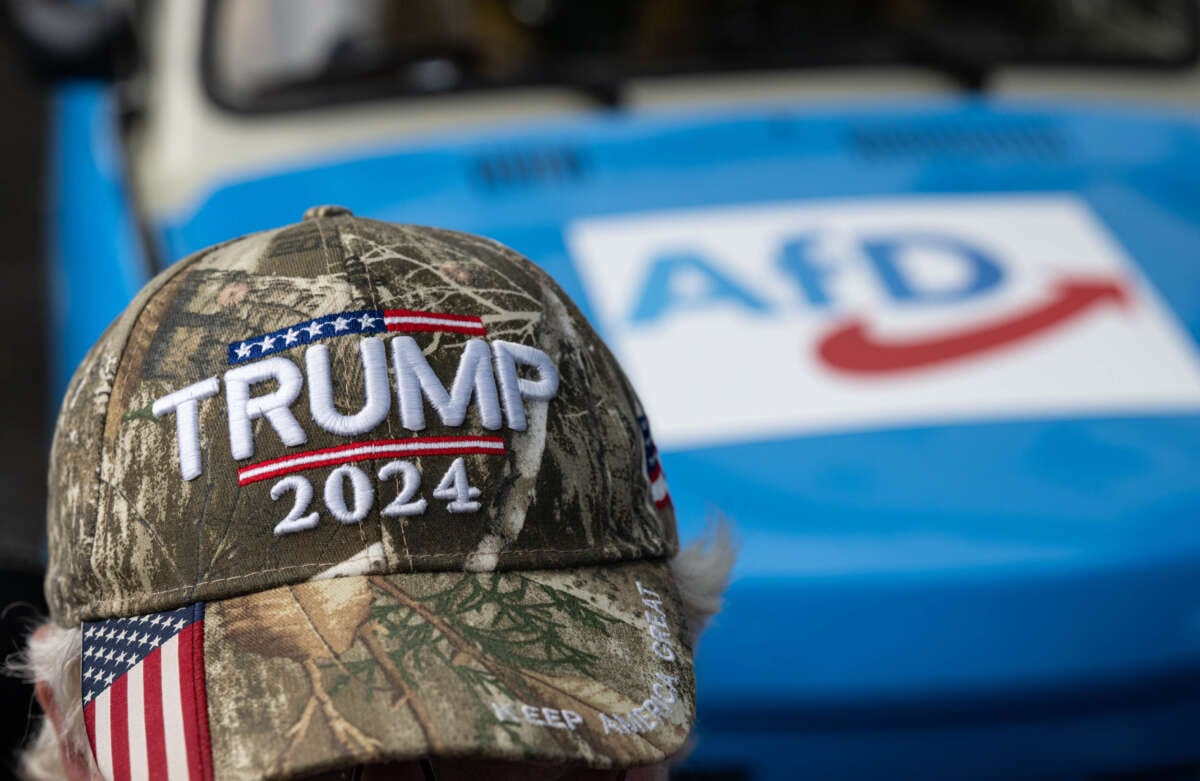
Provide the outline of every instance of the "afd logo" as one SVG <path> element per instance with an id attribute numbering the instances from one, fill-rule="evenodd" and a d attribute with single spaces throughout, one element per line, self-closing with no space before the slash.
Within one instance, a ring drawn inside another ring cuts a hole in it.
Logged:
<path id="1" fill-rule="evenodd" d="M 627 366 L 667 446 L 686 446 L 827 431 L 1009 417 L 1175 411 L 1200 408 L 1200 366 L 1193 345 L 1132 262 L 1083 203 L 1069 195 L 914 198 L 793 204 L 692 211 L 588 220 L 570 226 L 568 241 L 601 328 Z"/>
<path id="2" fill-rule="evenodd" d="M 817 311 L 836 311 L 838 302 L 837 279 L 848 274 L 865 275 L 878 292 L 881 306 L 932 308 L 966 302 L 1001 288 L 1005 280 L 1005 263 L 986 249 L 953 236 L 934 234 L 862 236 L 846 251 L 823 252 L 820 234 L 782 238 L 776 258 L 777 280 L 791 285 L 803 305 Z M 1055 284 L 1044 301 L 1018 309 L 991 322 L 900 340 L 889 340 L 874 333 L 868 318 L 858 317 L 832 328 L 815 341 L 818 358 L 830 369 L 849 373 L 878 374 L 914 370 L 960 360 L 1024 341 L 1070 321 L 1105 303 L 1126 305 L 1128 295 L 1119 278 L 1065 278 Z M 633 325 L 648 325 L 677 313 L 710 310 L 723 306 L 739 307 L 754 315 L 777 315 L 769 294 L 724 271 L 720 263 L 697 252 L 666 252 L 651 259 L 628 318 Z M 958 273 L 950 284 L 927 281 L 919 272 L 930 267 Z"/>

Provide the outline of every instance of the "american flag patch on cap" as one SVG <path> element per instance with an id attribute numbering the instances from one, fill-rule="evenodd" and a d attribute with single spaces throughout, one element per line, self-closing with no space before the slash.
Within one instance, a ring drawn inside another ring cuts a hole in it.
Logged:
<path id="1" fill-rule="evenodd" d="M 672 504 L 665 477 L 658 456 L 658 451 L 653 439 L 647 417 L 643 414 L 638 414 L 637 419 L 641 431 L 644 451 L 644 461 L 647 477 L 650 482 L 651 494 L 655 507 L 660 510 Z"/>
<path id="2" fill-rule="evenodd" d="M 83 623 L 81 689 L 86 729 L 100 773 L 110 781 L 138 781 L 142 779 L 209 781 L 212 777 L 203 656 L 203 602 L 180 609 L 129 618 L 119 618 Z"/>

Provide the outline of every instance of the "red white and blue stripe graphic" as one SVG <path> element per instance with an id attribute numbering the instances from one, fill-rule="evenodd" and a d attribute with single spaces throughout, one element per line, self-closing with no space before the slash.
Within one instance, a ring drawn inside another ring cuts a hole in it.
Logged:
<path id="1" fill-rule="evenodd" d="M 89 740 L 100 774 L 109 781 L 212 781 L 211 743 L 209 739 L 203 651 L 204 605 L 199 603 L 176 610 L 141 616 L 83 623 L 81 685 L 84 719 Z"/>
<path id="2" fill-rule="evenodd" d="M 486 329 L 480 317 L 409 310 L 383 310 L 387 331 L 414 332 L 445 332 L 471 335 L 483 337 L 487 335 Z"/>
<path id="3" fill-rule="evenodd" d="M 238 472 L 238 481 L 241 486 L 305 470 L 367 460 L 417 457 L 422 456 L 478 454 L 491 455 L 503 455 L 506 451 L 504 438 L 489 436 L 447 436 L 367 441 L 313 451 L 304 452 L 260 462 L 240 468 Z"/>
<path id="4" fill-rule="evenodd" d="M 672 504 L 665 476 L 659 461 L 657 448 L 652 437 L 648 420 L 644 414 L 639 414 L 637 418 L 642 436 L 644 451 L 646 473 L 650 484 L 651 496 L 656 508 L 662 509 Z"/>
<path id="5" fill-rule="evenodd" d="M 368 335 L 389 332 L 443 332 L 485 337 L 487 332 L 481 318 L 477 316 L 399 309 L 369 309 L 336 313 L 294 323 L 281 329 L 229 344 L 227 351 L 228 364 L 235 365 L 328 338 L 351 335 Z"/>

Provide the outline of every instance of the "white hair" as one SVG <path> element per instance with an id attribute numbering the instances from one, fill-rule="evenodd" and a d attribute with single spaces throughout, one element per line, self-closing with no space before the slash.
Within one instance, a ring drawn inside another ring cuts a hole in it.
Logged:
<path id="1" fill-rule="evenodd" d="M 49 686 L 62 723 L 62 736 L 69 750 L 90 760 L 91 754 L 83 722 L 80 688 L 81 632 L 79 627 L 65 628 L 47 621 L 29 640 L 23 653 L 11 657 L 6 665 L 7 672 L 20 677 L 32 684 Z M 60 750 L 60 737 L 48 718 L 43 718 L 33 739 L 20 754 L 19 775 L 28 781 L 50 781 L 66 778 Z"/>
<path id="2" fill-rule="evenodd" d="M 738 552 L 732 522 L 718 514 L 710 522 L 706 532 L 686 546 L 671 560 L 670 566 L 683 605 L 684 617 L 694 645 L 711 619 L 719 612 Z"/>
<path id="3" fill-rule="evenodd" d="M 80 684 L 81 632 L 80 627 L 64 628 L 47 621 L 29 640 L 25 651 L 11 658 L 6 666 L 7 671 L 31 683 L 48 685 L 62 721 L 62 739 L 66 740 L 68 749 L 93 764 L 82 715 Z M 737 554 L 731 523 L 718 517 L 710 525 L 705 534 L 685 547 L 671 560 L 670 565 L 682 602 L 687 628 L 694 645 L 712 617 L 719 611 Z M 26 781 L 59 781 L 66 777 L 60 750 L 60 737 L 47 717 L 20 755 L 19 774 Z"/>

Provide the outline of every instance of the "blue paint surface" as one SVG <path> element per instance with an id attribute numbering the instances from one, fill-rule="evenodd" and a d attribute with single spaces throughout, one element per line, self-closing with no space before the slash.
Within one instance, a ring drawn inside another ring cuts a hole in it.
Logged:
<path id="1" fill-rule="evenodd" d="M 82 82 L 69 84 L 57 90 L 51 104 L 48 193 L 48 276 L 52 349 L 50 362 L 53 402 L 56 406 L 72 373 L 88 349 L 149 278 L 148 267 L 134 221 L 119 143 L 114 99 L 105 84 Z"/>
<path id="2" fill-rule="evenodd" d="M 714 507 L 738 522 L 744 549 L 726 609 L 704 641 L 697 660 L 702 700 L 697 766 L 755 769 L 758 778 L 795 778 L 805 766 L 818 777 L 1066 777 L 1200 761 L 1200 430 L 1195 415 L 1067 417 L 916 427 L 757 441 L 661 453 L 685 539 L 697 535 Z M 564 227 L 583 217 L 728 205 L 917 194 L 1071 193 L 1089 205 L 1196 341 L 1200 330 L 1200 122 L 1185 117 L 1091 107 L 959 101 L 633 116 L 617 115 L 411 142 L 217 187 L 206 200 L 155 227 L 173 259 L 235 235 L 296 221 L 311 204 L 339 203 L 364 216 L 474 231 L 508 243 L 546 268 L 594 320 L 595 311 L 564 241 Z M 567 176 L 487 177 L 487 160 L 538 149 L 571 149 L 579 168 Z M 796 244 L 781 261 L 814 306 L 822 305 L 822 276 Z M 1001 284 L 1001 272 L 973 247 L 952 247 L 973 270 L 955 296 Z M 712 274 L 695 305 L 721 302 L 753 309 L 761 303 Z M 637 303 L 633 316 L 651 319 L 676 302 L 652 296 Z M 920 299 L 923 293 L 884 275 L 893 297 Z M 114 312 L 127 288 L 107 286 L 103 305 Z M 893 250 L 880 243 L 870 257 L 886 273 Z M 677 257 L 664 265 L 664 274 L 696 260 Z"/>

